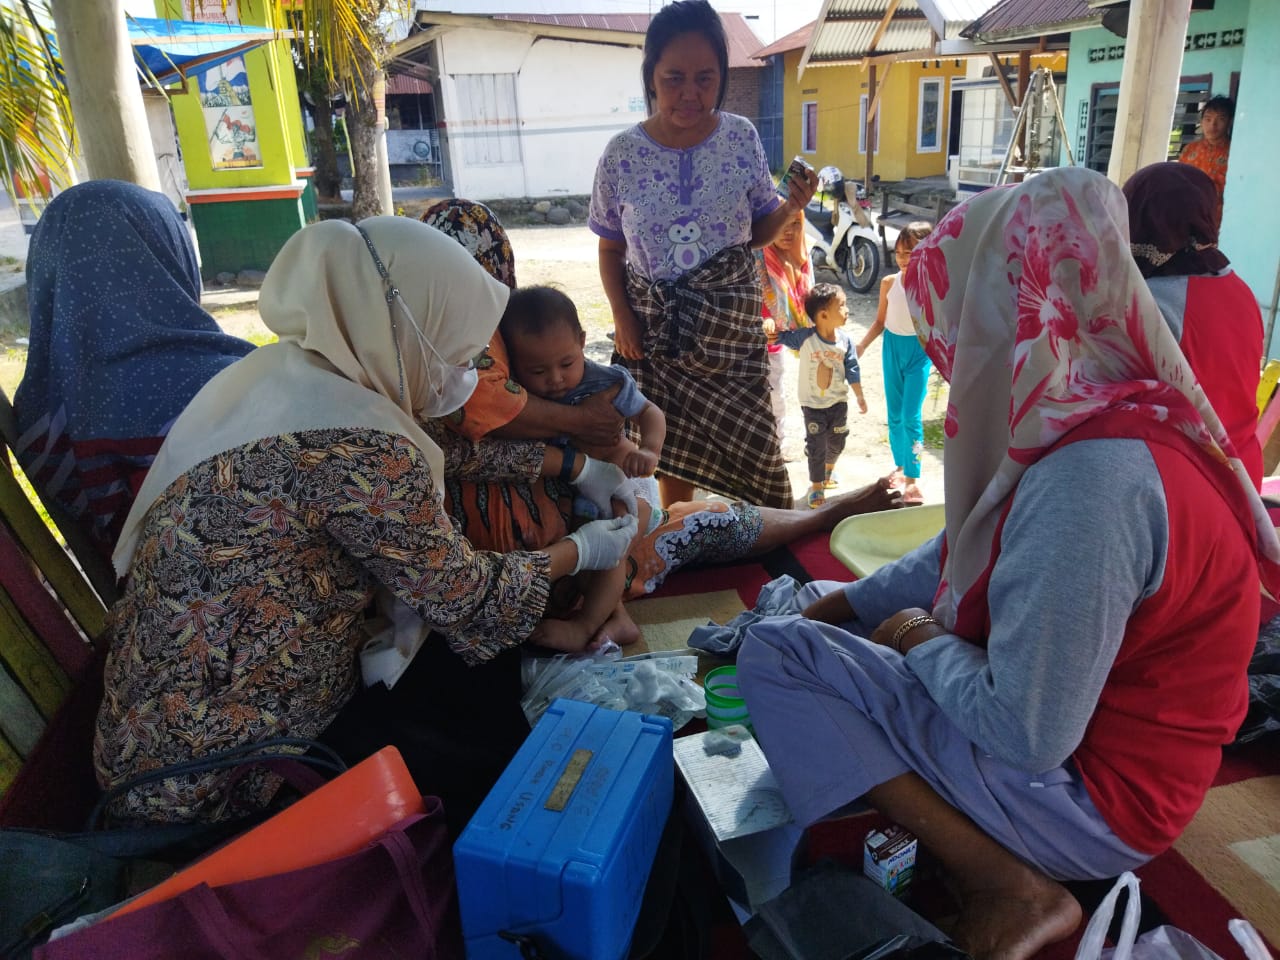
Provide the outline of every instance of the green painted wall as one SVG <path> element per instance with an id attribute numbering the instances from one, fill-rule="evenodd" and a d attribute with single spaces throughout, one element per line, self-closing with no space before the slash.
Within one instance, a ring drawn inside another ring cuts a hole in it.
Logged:
<path id="1" fill-rule="evenodd" d="M 307 223 L 315 222 L 318 218 L 318 198 L 314 186 L 313 178 L 310 176 L 303 178 L 305 187 L 300 198 L 305 219 Z"/>
<path id="2" fill-rule="evenodd" d="M 190 204 L 190 214 L 197 233 L 201 255 L 202 275 L 209 280 L 221 272 L 238 272 L 243 269 L 266 270 L 282 246 L 305 222 L 300 198 L 291 199 L 242 201 Z"/>
<path id="3" fill-rule="evenodd" d="M 1087 111 L 1093 85 L 1097 83 L 1118 83 L 1122 72 L 1124 39 L 1100 27 L 1071 33 L 1066 89 L 1062 96 L 1062 107 L 1071 145 L 1079 160 L 1084 151 L 1081 124 L 1087 120 Z M 1181 76 L 1212 75 L 1212 93 L 1229 95 L 1231 72 L 1240 70 L 1244 55 L 1244 46 L 1216 46 L 1212 49 L 1192 49 L 1184 53 Z M 1246 28 L 1245 43 L 1250 39 L 1247 24 L 1251 0 L 1216 0 L 1214 10 L 1192 12 L 1187 35 L 1216 34 L 1242 28 Z M 1111 57 L 1091 63 L 1091 51 L 1105 51 L 1102 55 Z M 1255 6 L 1274 5 L 1275 0 L 1256 0 Z"/>
<path id="4" fill-rule="evenodd" d="M 215 170 L 212 165 L 205 123 L 197 92 L 172 96 L 172 105 L 190 188 L 194 190 L 291 184 L 294 180 L 294 163 L 278 101 L 272 92 L 277 76 L 265 47 L 245 54 L 244 60 L 249 82 L 262 166 Z"/>
<path id="5" fill-rule="evenodd" d="M 307 147 L 292 52 L 288 41 L 280 40 L 261 49 L 268 58 L 272 69 L 273 90 L 278 108 L 278 114 L 284 123 L 287 146 L 295 168 L 309 166 Z M 273 23 L 269 8 L 260 0 L 241 0 L 238 7 L 242 23 L 272 27 Z"/>
<path id="6" fill-rule="evenodd" d="M 1280 256 L 1280 180 L 1276 174 L 1276 158 L 1280 156 L 1280 128 L 1276 104 L 1280 81 L 1280 4 L 1273 0 L 1253 0 L 1249 13 L 1243 62 L 1225 195 L 1220 245 L 1241 277 L 1247 282 L 1262 305 L 1265 323 L 1273 299 Z M 1274 337 L 1270 357 L 1280 357 L 1280 336 Z"/>

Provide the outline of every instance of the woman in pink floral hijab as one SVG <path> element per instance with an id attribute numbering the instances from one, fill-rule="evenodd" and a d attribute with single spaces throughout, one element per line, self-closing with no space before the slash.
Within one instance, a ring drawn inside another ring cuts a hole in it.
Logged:
<path id="1" fill-rule="evenodd" d="M 1002 189 L 956 210 L 914 254 L 904 279 L 908 299 L 920 313 L 916 325 L 927 352 L 951 387 L 946 420 L 947 557 L 944 587 L 933 612 L 946 624 L 973 618 L 964 601 L 988 565 L 994 533 L 1005 505 L 1025 470 L 1071 432 L 1099 419 L 1093 434 L 1142 437 L 1171 425 L 1217 467 L 1227 467 L 1239 482 L 1231 492 L 1257 530 L 1270 578 L 1280 557 L 1273 528 L 1226 433 L 1162 317 L 1129 250 L 1127 202 L 1119 189 L 1101 176 L 1076 167 L 1040 176 L 1017 190 Z M 991 298 L 1006 296 L 1014 312 L 991 309 Z M 1007 422 L 1008 434 L 989 428 Z"/>
<path id="2" fill-rule="evenodd" d="M 813 583 L 799 592 L 802 615 L 765 619 L 749 629 L 737 665 L 755 730 L 797 822 L 806 826 L 861 800 L 914 833 L 951 874 L 962 905 L 954 937 L 975 959 L 1023 960 L 1075 930 L 1082 911 L 1059 881 L 1104 878 L 1138 866 L 1169 847 L 1194 816 L 1248 707 L 1246 668 L 1256 636 L 1260 580 L 1274 588 L 1280 544 L 1238 459 L 1152 299 L 1129 251 L 1126 204 L 1120 190 L 1096 172 L 1067 168 L 982 194 L 954 210 L 913 253 L 904 286 L 924 348 L 950 385 L 945 447 L 946 531 L 929 543 L 855 584 Z"/>

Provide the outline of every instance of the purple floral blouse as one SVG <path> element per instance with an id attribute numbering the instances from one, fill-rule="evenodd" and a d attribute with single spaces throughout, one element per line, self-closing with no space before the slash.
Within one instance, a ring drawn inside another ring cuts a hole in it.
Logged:
<path id="1" fill-rule="evenodd" d="M 597 166 L 589 214 L 589 226 L 598 236 L 627 243 L 627 264 L 649 280 L 671 280 L 699 266 L 722 249 L 749 242 L 752 224 L 781 205 L 757 131 L 746 118 L 722 112 L 717 127 L 705 141 L 686 150 L 660 146 L 638 124 L 612 137 Z"/>
<path id="2" fill-rule="evenodd" d="M 366 637 L 360 624 L 378 586 L 386 586 L 444 636 L 452 649 L 470 663 L 484 661 L 527 638 L 542 615 L 550 589 L 546 554 L 479 552 L 454 531 L 420 451 L 405 438 L 367 429 L 326 429 L 268 438 L 205 460 L 174 482 L 148 512 L 124 595 L 112 612 L 112 637 L 94 749 L 98 778 L 106 786 L 154 768 L 274 736 L 314 737 L 328 726 L 359 685 L 358 649 Z M 228 791 L 225 773 L 168 780 L 135 789 L 114 804 L 112 813 L 134 820 L 218 819 L 264 806 L 279 783 L 271 774 L 249 774 Z M 526 475 L 537 471 L 536 448 L 515 446 L 508 462 L 488 462 L 487 472 Z"/>

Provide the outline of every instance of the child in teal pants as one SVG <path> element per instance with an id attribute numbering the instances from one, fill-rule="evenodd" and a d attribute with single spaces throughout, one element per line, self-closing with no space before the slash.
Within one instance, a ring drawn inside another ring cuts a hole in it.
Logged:
<path id="1" fill-rule="evenodd" d="M 932 231 L 932 226 L 923 220 L 910 224 L 900 232 L 894 250 L 899 272 L 885 277 L 881 283 L 879 305 L 876 319 L 858 346 L 860 356 L 883 330 L 882 360 L 889 440 L 895 468 L 890 480 L 896 484 L 902 484 L 904 503 L 922 503 L 924 498 L 918 486 L 923 448 L 922 408 L 931 367 L 914 329 L 901 281 L 902 274 L 910 260 L 911 250 Z"/>

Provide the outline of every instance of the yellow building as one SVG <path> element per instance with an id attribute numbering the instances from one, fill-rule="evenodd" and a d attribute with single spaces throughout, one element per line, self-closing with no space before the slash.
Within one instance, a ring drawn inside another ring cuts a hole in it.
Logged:
<path id="1" fill-rule="evenodd" d="M 867 173 L 867 113 L 874 103 L 871 172 L 886 182 L 946 175 L 949 155 L 958 153 L 961 131 L 952 125 L 959 122 L 960 92 L 955 82 L 980 78 L 992 59 L 984 52 L 971 66 L 972 53 L 949 57 L 932 53 L 928 23 L 918 14 L 892 23 L 884 33 L 883 54 L 859 49 L 857 37 L 828 63 L 812 55 L 814 22 L 754 54 L 759 59 L 780 61 L 784 166 L 787 159 L 798 154 L 816 167 L 836 165 L 850 178 L 863 179 Z M 1042 64 L 1056 71 L 1065 69 L 1065 53 L 1051 52 L 1030 56 L 1030 70 Z M 1017 77 L 1016 55 L 998 61 L 1007 76 Z M 873 40 L 876 20 L 870 20 L 863 41 Z"/>
<path id="2" fill-rule="evenodd" d="M 871 132 L 872 170 L 884 180 L 893 181 L 946 174 L 952 80 L 964 78 L 963 61 L 958 69 L 954 61 L 898 62 L 885 74 L 884 66 L 877 69 L 876 83 L 880 90 Z M 847 65 L 808 69 L 798 81 L 793 65 L 784 74 L 783 104 L 786 116 L 798 120 L 785 126 L 784 145 L 787 156 L 802 155 L 817 167 L 834 164 L 851 177 L 862 178 L 867 168 L 867 114 L 870 104 L 870 69 Z M 800 60 L 798 50 L 789 59 Z"/>

